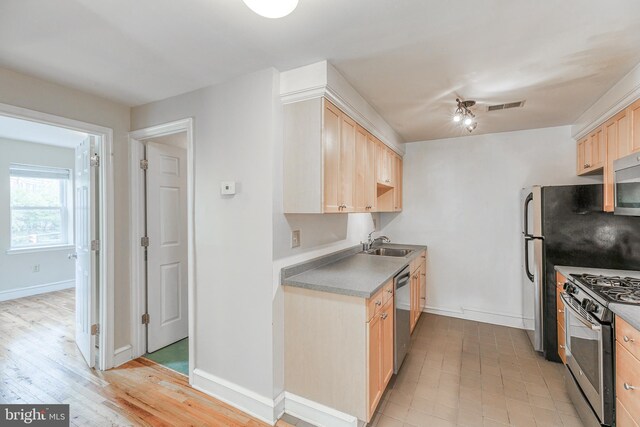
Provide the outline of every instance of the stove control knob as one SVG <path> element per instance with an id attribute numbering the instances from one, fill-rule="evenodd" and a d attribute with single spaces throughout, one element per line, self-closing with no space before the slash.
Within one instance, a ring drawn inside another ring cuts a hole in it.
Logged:
<path id="1" fill-rule="evenodd" d="M 597 312 L 598 308 L 598 307 L 592 300 L 588 299 L 584 299 L 581 304 L 582 308 L 589 313 L 593 313 Z"/>
<path id="2" fill-rule="evenodd" d="M 576 292 L 576 287 L 568 282 L 566 282 L 563 286 L 563 288 L 566 292 L 568 294 L 572 294 Z"/>

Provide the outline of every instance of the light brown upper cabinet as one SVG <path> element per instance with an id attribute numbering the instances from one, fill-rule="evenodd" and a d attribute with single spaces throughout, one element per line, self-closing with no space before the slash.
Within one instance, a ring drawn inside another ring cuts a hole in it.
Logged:
<path id="1" fill-rule="evenodd" d="M 613 164 L 614 160 L 618 159 L 630 153 L 629 134 L 629 122 L 626 110 L 617 114 L 602 125 L 606 148 L 606 157 L 604 169 L 604 211 L 609 212 L 614 212 L 614 175 Z"/>
<path id="2" fill-rule="evenodd" d="M 284 213 L 338 213 L 361 212 L 392 212 L 402 210 L 401 182 L 402 178 L 402 158 L 367 131 L 348 115 L 324 98 L 317 98 L 284 105 L 284 148 L 283 195 Z"/>
<path id="3" fill-rule="evenodd" d="M 597 128 L 588 136 L 578 142 L 577 149 L 577 174 L 582 175 L 600 172 L 604 166 L 605 154 L 605 148 L 604 139 L 602 133 L 602 128 Z"/>
<path id="4" fill-rule="evenodd" d="M 329 102 L 325 100 L 324 107 L 324 131 L 323 146 L 324 168 L 324 212 L 328 213 L 345 212 L 354 212 L 355 165 L 356 130 L 357 125 L 354 121 Z"/>
<path id="5" fill-rule="evenodd" d="M 636 152 L 640 151 L 640 99 L 630 105 L 626 110 L 630 126 L 630 152 Z"/>
<path id="6" fill-rule="evenodd" d="M 356 148 L 355 153 L 356 157 L 355 176 L 355 211 L 360 212 L 372 212 L 376 210 L 376 202 L 375 191 L 376 187 L 375 164 L 375 140 L 371 138 L 365 129 L 358 125 L 356 131 Z"/>

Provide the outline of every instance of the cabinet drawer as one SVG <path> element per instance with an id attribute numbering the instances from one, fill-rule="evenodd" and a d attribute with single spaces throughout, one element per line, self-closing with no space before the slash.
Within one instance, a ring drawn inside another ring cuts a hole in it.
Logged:
<path id="1" fill-rule="evenodd" d="M 384 302 L 384 294 L 383 296 L 384 287 L 374 294 L 371 298 L 367 300 L 367 319 L 369 320 L 378 313 L 381 309 Z"/>
<path id="2" fill-rule="evenodd" d="M 631 353 L 624 348 L 620 342 L 616 342 L 616 378 L 615 385 L 617 397 L 624 406 L 633 419 L 640 419 L 640 361 L 634 357 Z M 637 387 L 633 390 L 631 387 Z"/>
<path id="3" fill-rule="evenodd" d="M 559 289 L 557 292 L 557 321 L 563 328 L 565 324 L 565 314 L 564 312 L 565 308 L 560 295 L 561 291 Z"/>
<path id="4" fill-rule="evenodd" d="M 566 337 L 564 327 L 564 323 L 560 324 L 561 323 L 557 323 L 558 345 L 558 354 L 565 365 L 566 363 L 566 351 L 565 347 Z"/>
<path id="5" fill-rule="evenodd" d="M 640 360 L 640 332 L 621 318 L 616 315 L 615 322 L 616 322 L 615 329 L 615 339 L 635 357 Z"/>
<path id="6" fill-rule="evenodd" d="M 564 283 L 566 282 L 566 278 L 559 272 L 556 272 L 556 286 L 562 291 Z"/>
<path id="7" fill-rule="evenodd" d="M 639 427 L 639 426 L 634 419 L 629 413 L 622 403 L 621 403 L 619 399 L 616 399 L 616 426 L 619 427 Z"/>
<path id="8" fill-rule="evenodd" d="M 413 273 L 412 274 L 419 268 L 421 264 L 426 263 L 426 251 L 421 251 L 420 255 L 413 259 L 410 264 L 410 273 Z"/>
<path id="9" fill-rule="evenodd" d="M 390 299 L 392 299 L 394 291 L 393 286 L 393 280 L 391 280 L 386 284 L 385 284 L 382 290 L 383 296 L 382 294 L 383 305 L 387 303 Z"/>

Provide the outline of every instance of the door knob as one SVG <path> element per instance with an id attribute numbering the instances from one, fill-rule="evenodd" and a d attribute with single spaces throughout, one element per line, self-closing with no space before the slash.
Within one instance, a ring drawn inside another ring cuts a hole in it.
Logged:
<path id="1" fill-rule="evenodd" d="M 78 257 L 76 253 L 69 253 L 67 256 L 67 257 L 69 260 L 73 259 L 77 259 Z"/>

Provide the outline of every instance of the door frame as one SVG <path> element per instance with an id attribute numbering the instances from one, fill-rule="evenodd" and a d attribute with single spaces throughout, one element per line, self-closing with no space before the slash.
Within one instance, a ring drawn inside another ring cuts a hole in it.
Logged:
<path id="1" fill-rule="evenodd" d="M 100 218 L 98 228 L 100 246 L 97 256 L 99 265 L 106 268 L 99 268 L 99 274 L 96 278 L 98 284 L 99 310 L 98 322 L 100 329 L 98 336 L 98 355 L 99 361 L 97 368 L 104 371 L 113 367 L 114 353 L 114 260 L 114 198 L 113 149 L 113 129 L 89 123 L 11 105 L 0 103 L 0 115 L 64 128 L 94 135 L 100 139 L 99 147 L 100 163 L 99 171 L 98 208 Z"/>
<path id="2" fill-rule="evenodd" d="M 144 183 L 140 166 L 140 162 L 144 157 L 144 140 L 183 132 L 187 134 L 187 253 L 188 298 L 189 370 L 189 384 L 193 382 L 193 371 L 195 367 L 195 246 L 194 219 L 194 158 L 193 119 L 192 117 L 129 132 L 130 171 L 130 202 L 131 267 L 130 275 L 131 287 L 131 330 L 133 346 L 133 358 L 144 356 L 146 349 L 146 330 L 141 321 L 142 316 L 145 312 L 146 291 L 145 286 L 145 268 L 144 251 L 140 243 L 140 238 L 144 236 L 145 212 L 144 206 L 145 200 Z"/>

